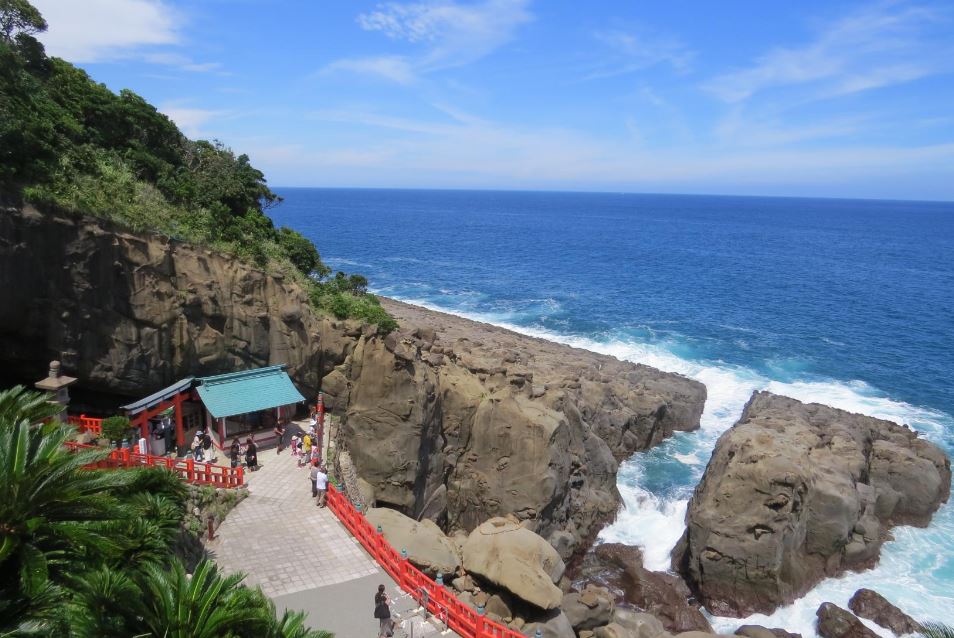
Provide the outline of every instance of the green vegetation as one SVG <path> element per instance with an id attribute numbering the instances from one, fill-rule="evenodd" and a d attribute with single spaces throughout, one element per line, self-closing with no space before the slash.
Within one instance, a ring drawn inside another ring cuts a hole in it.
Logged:
<path id="1" fill-rule="evenodd" d="M 954 638 L 954 627 L 940 623 L 932 622 L 921 623 L 922 631 L 918 634 L 924 638 Z"/>
<path id="2" fill-rule="evenodd" d="M 130 422 L 128 418 L 123 416 L 112 416 L 103 420 L 102 425 L 102 431 L 104 438 L 110 442 L 120 442 L 128 436 L 130 428 Z"/>
<path id="3" fill-rule="evenodd" d="M 72 428 L 43 421 L 57 413 L 60 407 L 46 401 L 46 396 L 19 388 L 0 392 L 0 637 L 47 636 L 92 638 L 137 636 L 163 638 L 331 638 L 329 633 L 304 628 L 304 615 L 287 612 L 279 619 L 274 606 L 260 590 L 241 586 L 242 575 L 222 576 L 210 561 L 200 560 L 190 576 L 173 550 L 181 533 L 188 493 L 177 477 L 164 469 L 89 470 L 82 467 L 107 455 L 107 449 L 69 453 L 62 444 L 73 434 Z"/>
<path id="4" fill-rule="evenodd" d="M 219 142 L 186 139 L 173 122 L 132 91 L 123 90 L 117 95 L 63 59 L 49 57 L 33 35 L 47 28 L 41 14 L 25 0 L 0 0 L 0 200 L 28 201 L 41 209 L 98 216 L 133 230 L 158 232 L 170 237 L 215 248 L 260 267 L 293 276 L 309 289 L 317 308 L 341 318 L 353 317 L 377 324 L 382 333 L 392 330 L 396 325 L 367 290 L 367 281 L 359 275 L 343 276 L 349 285 L 326 279 L 330 273 L 312 242 L 291 228 L 276 228 L 265 212 L 282 199 L 268 188 L 263 173 L 251 165 L 247 155 L 237 155 Z"/>

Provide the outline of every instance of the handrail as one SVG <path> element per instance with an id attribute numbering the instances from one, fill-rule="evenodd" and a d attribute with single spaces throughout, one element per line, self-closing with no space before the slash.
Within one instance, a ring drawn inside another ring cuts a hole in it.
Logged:
<path id="1" fill-rule="evenodd" d="M 163 467 L 177 474 L 184 480 L 190 483 L 225 488 L 236 488 L 244 485 L 244 467 L 233 468 L 216 464 L 196 462 L 191 458 L 178 459 L 134 452 L 127 448 L 113 449 L 107 457 L 88 466 L 92 468 L 106 468 L 152 466 Z M 69 450 L 86 449 L 97 449 L 96 446 L 69 441 L 65 445 Z"/>
<path id="2" fill-rule="evenodd" d="M 444 615 L 447 626 L 463 638 L 525 638 L 524 635 L 486 617 L 455 597 L 448 589 L 432 580 L 398 553 L 386 540 L 333 484 L 328 484 L 327 505 L 336 516 L 376 561 L 407 594 L 433 614 L 440 616 Z"/>
<path id="3" fill-rule="evenodd" d="M 104 419 L 98 418 L 88 417 L 83 414 L 79 416 L 74 416 L 72 415 L 68 417 L 68 422 L 77 427 L 80 432 L 88 431 L 97 436 L 102 436 L 102 423 Z"/>

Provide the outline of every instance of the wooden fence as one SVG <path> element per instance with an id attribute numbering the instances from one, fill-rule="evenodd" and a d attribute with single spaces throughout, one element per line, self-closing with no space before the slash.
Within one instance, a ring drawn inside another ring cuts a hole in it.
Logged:
<path id="1" fill-rule="evenodd" d="M 192 484 L 207 485 L 222 488 L 236 488 L 244 485 L 244 467 L 233 468 L 209 463 L 196 462 L 190 458 L 179 459 L 168 457 L 137 453 L 127 448 L 119 448 L 111 451 L 108 457 L 90 466 L 97 468 L 109 468 L 151 466 L 163 467 L 177 474 L 184 480 Z M 65 444 L 70 450 L 87 449 L 98 449 L 94 446 L 70 441 Z"/>
<path id="2" fill-rule="evenodd" d="M 427 576 L 415 567 L 386 541 L 382 533 L 377 532 L 359 510 L 355 508 L 346 496 L 332 484 L 328 484 L 327 503 L 330 509 L 376 561 L 395 581 L 399 586 L 432 614 L 463 638 L 525 638 L 523 634 L 491 620 L 456 598 L 450 591 Z"/>

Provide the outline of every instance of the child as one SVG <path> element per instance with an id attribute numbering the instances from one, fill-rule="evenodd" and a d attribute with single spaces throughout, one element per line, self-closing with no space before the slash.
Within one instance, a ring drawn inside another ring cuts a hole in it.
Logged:
<path id="1" fill-rule="evenodd" d="M 290 444 L 292 456 L 296 458 L 300 456 L 299 446 L 299 438 L 296 434 L 291 437 L 291 442 Z"/>
<path id="2" fill-rule="evenodd" d="M 305 456 L 303 448 L 303 441 L 299 440 L 297 444 L 298 468 L 302 467 L 305 462 Z"/>
<path id="3" fill-rule="evenodd" d="M 312 446 L 311 462 L 316 465 L 320 463 L 320 449 L 316 444 Z"/>

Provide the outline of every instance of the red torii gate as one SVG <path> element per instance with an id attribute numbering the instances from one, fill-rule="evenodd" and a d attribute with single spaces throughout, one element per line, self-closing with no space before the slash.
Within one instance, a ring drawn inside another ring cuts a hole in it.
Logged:
<path id="1" fill-rule="evenodd" d="M 139 429 L 143 438 L 149 438 L 149 420 L 159 415 L 170 408 L 174 408 L 176 433 L 176 444 L 181 447 L 185 445 L 182 406 L 183 402 L 194 398 L 193 384 L 194 378 L 190 377 L 180 381 L 145 398 L 122 407 L 130 417 L 131 424 Z"/>

